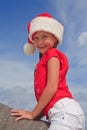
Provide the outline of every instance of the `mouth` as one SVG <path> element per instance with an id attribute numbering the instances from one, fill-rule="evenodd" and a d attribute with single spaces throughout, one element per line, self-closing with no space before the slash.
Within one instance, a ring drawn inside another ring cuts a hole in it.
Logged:
<path id="1" fill-rule="evenodd" d="M 45 49 L 47 47 L 45 46 L 41 46 L 43 47 L 38 47 L 38 49 Z"/>

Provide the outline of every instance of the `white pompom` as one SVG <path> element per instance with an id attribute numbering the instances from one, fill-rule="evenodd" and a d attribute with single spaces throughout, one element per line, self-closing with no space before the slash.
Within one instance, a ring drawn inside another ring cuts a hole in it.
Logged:
<path id="1" fill-rule="evenodd" d="M 27 43 L 25 43 L 24 48 L 24 53 L 28 55 L 32 55 L 35 51 L 36 49 L 33 44 Z"/>

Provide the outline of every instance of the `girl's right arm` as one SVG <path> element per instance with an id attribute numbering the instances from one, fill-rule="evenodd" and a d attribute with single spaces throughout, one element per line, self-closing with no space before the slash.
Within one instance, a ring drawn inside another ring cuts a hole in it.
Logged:
<path id="1" fill-rule="evenodd" d="M 48 61 L 48 71 L 47 80 L 47 84 L 37 104 L 33 110 L 34 111 L 19 110 L 13 110 L 12 112 L 12 116 L 18 116 L 15 120 L 17 121 L 21 119 L 33 119 L 37 118 L 46 106 L 50 101 L 56 92 L 56 91 L 58 88 L 59 72 L 60 67 L 60 63 L 58 59 L 59 58 L 54 57 L 52 58 Z"/>

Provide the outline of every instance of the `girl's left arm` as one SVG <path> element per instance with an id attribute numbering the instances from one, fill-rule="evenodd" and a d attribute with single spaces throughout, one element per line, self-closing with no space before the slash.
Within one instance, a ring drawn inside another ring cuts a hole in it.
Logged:
<path id="1" fill-rule="evenodd" d="M 48 65 L 47 79 L 47 83 L 45 88 L 37 104 L 33 110 L 34 111 L 29 112 L 31 111 L 21 110 L 12 110 L 12 114 L 10 115 L 15 116 L 19 116 L 16 118 L 16 122 L 17 121 L 24 118 L 27 119 L 34 119 L 39 116 L 42 111 L 50 101 L 56 92 L 56 91 L 58 88 L 59 72 L 60 67 L 60 63 L 58 59 L 59 58 L 53 57 L 50 59 L 49 58 Z"/>

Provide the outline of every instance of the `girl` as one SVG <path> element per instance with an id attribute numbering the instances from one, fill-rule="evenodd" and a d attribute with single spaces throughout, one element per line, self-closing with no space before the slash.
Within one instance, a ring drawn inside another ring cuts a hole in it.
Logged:
<path id="1" fill-rule="evenodd" d="M 36 66 L 34 74 L 34 85 L 35 95 L 37 100 L 37 104 L 32 111 L 20 110 L 11 110 L 11 114 L 12 116 L 16 116 L 18 117 L 14 120 L 17 121 L 21 119 L 31 119 L 29 120 L 35 119 L 44 115 L 45 115 L 50 123 L 48 130 L 84 130 L 84 114 L 79 104 L 73 97 L 68 87 L 66 80 L 66 76 L 68 68 L 68 61 L 65 55 L 61 51 L 56 48 L 62 41 L 63 33 L 64 29 L 63 25 L 47 13 L 43 13 L 34 18 L 28 25 L 28 34 L 29 32 L 28 43 L 24 45 L 24 50 L 26 54 L 30 54 L 34 53 L 35 49 L 37 48 L 39 52 L 39 55 L 40 59 L 37 65 Z"/>

